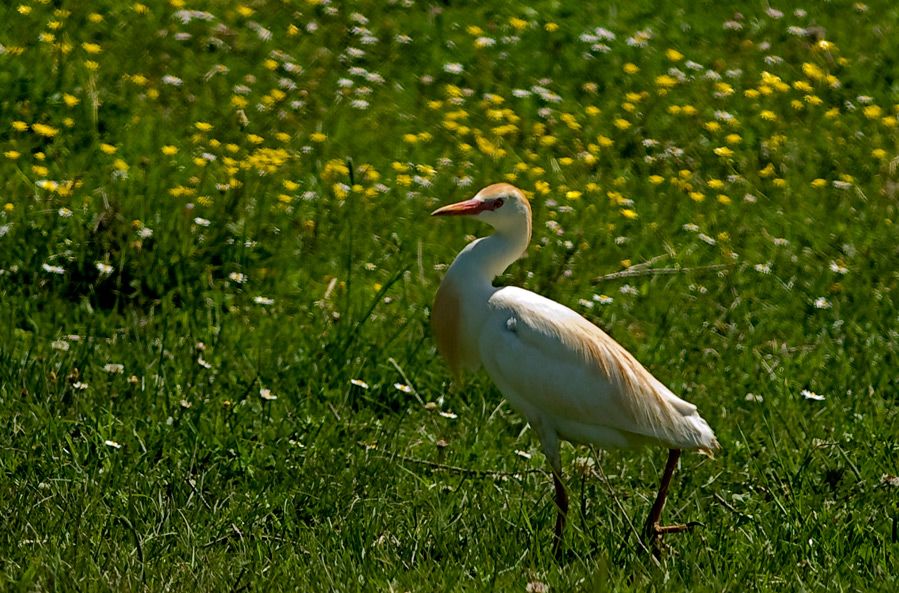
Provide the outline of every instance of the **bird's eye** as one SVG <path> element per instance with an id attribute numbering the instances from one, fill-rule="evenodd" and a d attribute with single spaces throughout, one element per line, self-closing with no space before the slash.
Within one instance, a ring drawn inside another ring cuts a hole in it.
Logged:
<path id="1" fill-rule="evenodd" d="M 496 198 L 493 202 L 492 209 L 494 210 L 500 208 L 504 203 L 504 199 L 502 198 Z"/>

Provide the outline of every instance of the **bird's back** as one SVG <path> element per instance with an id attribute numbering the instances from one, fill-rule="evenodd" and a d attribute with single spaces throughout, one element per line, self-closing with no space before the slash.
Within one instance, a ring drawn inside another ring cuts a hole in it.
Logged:
<path id="1" fill-rule="evenodd" d="M 676 396 L 650 373 L 627 351 L 599 328 L 571 309 L 537 294 L 515 287 L 505 287 L 495 291 L 488 301 L 489 313 L 479 335 L 479 350 L 485 369 L 509 401 L 531 421 L 550 426 L 561 438 L 604 447 L 630 447 L 653 443 L 682 449 L 716 449 L 718 444 L 710 427 L 698 414 L 694 405 Z"/>

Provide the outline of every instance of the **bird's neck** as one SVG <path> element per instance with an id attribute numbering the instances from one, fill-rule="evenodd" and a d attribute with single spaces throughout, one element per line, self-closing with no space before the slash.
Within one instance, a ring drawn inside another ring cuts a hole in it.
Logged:
<path id="1" fill-rule="evenodd" d="M 505 271 L 509 266 L 523 255 L 530 239 L 528 231 L 515 233 L 498 231 L 493 234 L 473 241 L 462 250 L 452 264 L 448 274 L 463 282 L 491 286 L 494 279 Z"/>

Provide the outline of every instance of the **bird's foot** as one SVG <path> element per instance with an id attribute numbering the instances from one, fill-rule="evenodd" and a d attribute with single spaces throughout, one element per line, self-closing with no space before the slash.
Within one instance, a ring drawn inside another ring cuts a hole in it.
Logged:
<path id="1" fill-rule="evenodd" d="M 683 524 L 661 525 L 657 522 L 651 524 L 647 524 L 644 529 L 643 549 L 651 552 L 656 558 L 660 558 L 663 546 L 662 537 L 667 534 L 691 531 L 696 527 L 703 524 L 695 521 Z"/>

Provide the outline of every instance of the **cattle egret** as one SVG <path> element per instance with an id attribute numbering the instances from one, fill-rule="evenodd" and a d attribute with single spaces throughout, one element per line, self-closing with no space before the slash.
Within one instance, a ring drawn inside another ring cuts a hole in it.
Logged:
<path id="1" fill-rule="evenodd" d="M 433 216 L 469 216 L 493 226 L 494 234 L 474 240 L 460 252 L 448 270 L 436 294 L 431 321 L 437 348 L 456 376 L 483 367 L 510 404 L 525 417 L 538 436 L 552 470 L 558 510 L 553 543 L 554 554 L 559 555 L 569 502 L 562 478 L 560 440 L 606 448 L 628 448 L 650 444 L 670 448 L 657 496 L 644 527 L 643 537 L 657 555 L 662 534 L 686 530 L 686 525 L 661 526 L 659 522 L 671 478 L 683 448 L 711 452 L 719 447 L 713 431 L 692 404 L 676 396 L 605 332 L 568 307 L 516 286 L 495 287 L 492 281 L 525 252 L 531 237 L 531 208 L 523 192 L 511 185 L 500 183 L 483 188 L 474 198 L 437 209 Z"/>

